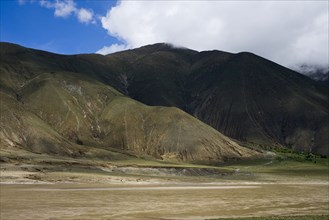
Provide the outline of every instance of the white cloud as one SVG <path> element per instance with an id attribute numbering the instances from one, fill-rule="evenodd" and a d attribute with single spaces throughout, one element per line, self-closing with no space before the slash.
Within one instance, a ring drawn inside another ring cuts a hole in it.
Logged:
<path id="1" fill-rule="evenodd" d="M 86 23 L 94 22 L 94 14 L 92 10 L 83 8 L 78 8 L 73 0 L 57 0 L 54 2 L 52 2 L 48 0 L 41 0 L 40 3 L 41 6 L 44 7 L 51 9 L 55 9 L 54 14 L 57 17 L 61 17 L 65 18 L 73 14 L 77 17 L 78 21 L 82 23 Z"/>
<path id="2" fill-rule="evenodd" d="M 160 42 L 167 42 L 197 50 L 206 50 L 217 49 L 231 52 L 250 51 L 287 66 L 291 66 L 300 63 L 312 62 L 318 65 L 328 65 L 328 1 L 203 1 L 120 1 L 118 5 L 110 9 L 106 15 L 101 18 L 102 26 L 111 36 L 115 36 L 127 45 L 134 47 Z"/>
<path id="3" fill-rule="evenodd" d="M 68 0 L 58 1 L 53 2 L 46 0 L 41 0 L 40 3 L 41 6 L 44 7 L 51 9 L 55 9 L 54 15 L 58 17 L 67 17 L 73 13 L 77 11 L 77 9 L 73 0 Z"/>
<path id="4" fill-rule="evenodd" d="M 108 54 L 117 52 L 129 49 L 130 49 L 132 48 L 128 45 L 120 44 L 113 44 L 110 46 L 105 46 L 101 49 L 96 52 L 96 53 L 104 55 L 107 55 Z"/>
<path id="5" fill-rule="evenodd" d="M 55 10 L 54 15 L 60 17 L 66 17 L 70 15 L 77 10 L 73 1 L 74 0 L 67 0 L 65 1 L 56 1 L 54 4 Z"/>
<path id="6" fill-rule="evenodd" d="M 77 14 L 78 20 L 82 23 L 88 23 L 92 21 L 93 19 L 93 11 L 87 9 L 81 8 L 82 9 L 78 10 Z"/>

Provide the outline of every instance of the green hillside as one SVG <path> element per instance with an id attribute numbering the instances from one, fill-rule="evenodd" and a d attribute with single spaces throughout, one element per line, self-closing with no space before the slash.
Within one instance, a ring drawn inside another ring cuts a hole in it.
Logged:
<path id="1" fill-rule="evenodd" d="M 52 69 L 53 63 L 64 62 L 72 57 L 58 56 L 54 55 L 54 59 L 49 59 L 48 68 L 44 68 L 30 56 L 41 53 L 37 51 L 27 50 L 26 60 L 16 65 L 5 62 L 9 56 L 2 60 L 1 81 L 1 105 L 0 109 L 1 117 L 1 146 L 10 149 L 21 148 L 37 153 L 56 154 L 77 157 L 99 157 L 99 154 L 90 154 L 95 149 L 104 149 L 110 158 L 116 152 L 129 155 L 141 156 L 150 156 L 160 160 L 208 163 L 215 163 L 261 156 L 258 152 L 242 147 L 214 129 L 177 108 L 171 107 L 155 107 L 147 106 L 126 96 L 104 83 L 100 80 L 86 74 Z M 5 57 L 6 53 L 1 54 Z"/>
<path id="2" fill-rule="evenodd" d="M 110 143 L 111 147 L 129 150 L 133 148 L 156 157 L 167 154 L 167 149 L 174 149 L 177 154 L 172 157 L 193 159 L 181 150 L 188 146 L 192 153 L 201 146 L 223 146 L 221 142 L 217 142 L 215 136 L 221 136 L 214 129 L 245 144 L 266 147 L 284 146 L 299 151 L 328 155 L 328 87 L 293 71 L 251 53 L 234 54 L 218 51 L 197 52 L 189 49 L 177 48 L 167 44 L 155 44 L 104 56 L 92 54 L 65 56 L 30 49 L 7 43 L 1 43 L 0 88 L 3 93 L 15 98 L 28 109 L 50 125 L 56 131 L 70 141 L 105 147 L 105 143 Z M 175 108 L 164 108 L 155 106 L 176 107 L 190 114 L 214 128 L 197 129 L 203 124 L 194 118 Z M 185 147 L 180 146 L 180 129 L 190 134 L 184 141 Z M 201 151 L 196 153 L 202 160 L 206 157 L 217 160 L 223 156 L 210 156 Z M 149 134 L 152 128 L 160 133 L 158 137 Z M 154 124 L 153 120 L 167 127 L 166 131 Z M 121 137 L 113 134 L 127 132 L 128 136 Z M 210 143 L 202 140 L 205 134 L 209 140 L 215 140 Z M 127 98 L 131 98 L 153 107 L 146 106 Z M 234 159 L 238 153 L 227 156 Z M 161 138 L 166 139 L 166 144 L 160 142 Z M 146 140 L 150 135 L 154 140 Z M 223 155 L 219 151 L 215 155 Z"/>
<path id="3" fill-rule="evenodd" d="M 328 155 L 328 86 L 320 84 L 298 73 L 256 55 L 247 52 L 232 54 L 220 51 L 213 51 L 197 52 L 186 49 L 179 49 L 164 45 L 159 49 L 152 52 L 151 48 L 159 48 L 159 44 L 155 44 L 130 51 L 107 55 L 109 59 L 120 58 L 124 60 L 127 53 L 131 55 L 134 51 L 140 57 L 131 62 L 132 71 L 128 76 L 127 91 L 130 96 L 146 104 L 154 105 L 177 106 L 226 135 L 238 140 L 262 146 L 285 146 L 297 151 L 310 152 Z M 147 49 L 151 52 L 141 56 L 139 55 Z"/>

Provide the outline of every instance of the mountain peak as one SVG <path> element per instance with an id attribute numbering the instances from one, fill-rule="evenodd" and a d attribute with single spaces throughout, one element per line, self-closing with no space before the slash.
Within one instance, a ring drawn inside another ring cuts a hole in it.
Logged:
<path id="1" fill-rule="evenodd" d="M 136 50 L 143 50 L 145 52 L 151 53 L 155 52 L 164 51 L 188 51 L 197 53 L 195 52 L 198 52 L 191 49 L 184 47 L 175 45 L 171 43 L 167 43 L 161 42 L 163 43 L 157 43 L 149 45 L 141 46 L 143 47 L 136 48 Z"/>

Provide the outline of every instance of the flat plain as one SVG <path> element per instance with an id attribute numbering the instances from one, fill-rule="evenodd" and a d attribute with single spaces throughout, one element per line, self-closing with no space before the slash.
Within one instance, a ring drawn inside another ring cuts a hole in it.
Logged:
<path id="1" fill-rule="evenodd" d="M 281 160 L 273 159 L 226 164 L 221 166 L 202 166 L 190 164 L 165 164 L 155 161 L 145 161 L 141 160 L 121 161 L 114 164 L 108 165 L 90 161 L 78 161 L 74 164 L 67 164 L 64 159 L 45 163 L 35 161 L 28 164 L 1 164 L 1 183 L 0 187 L 1 209 L 1 219 L 12 220 L 17 219 L 45 219 L 49 220 L 96 219 L 212 219 L 250 218 L 274 219 L 275 215 L 279 219 L 326 219 L 329 214 L 329 184 L 327 159 L 317 159 L 317 163 L 309 161 Z"/>
<path id="2" fill-rule="evenodd" d="M 98 219 L 210 219 L 222 217 L 255 216 L 288 215 L 311 215 L 315 213 L 319 215 L 328 215 L 328 184 L 276 184 L 252 183 L 236 184 L 230 183 L 223 184 L 216 183 L 212 184 L 201 184 L 187 185 L 183 184 L 119 185 L 52 184 L 46 185 L 30 184 L 26 185 L 1 185 L 1 219 Z"/>

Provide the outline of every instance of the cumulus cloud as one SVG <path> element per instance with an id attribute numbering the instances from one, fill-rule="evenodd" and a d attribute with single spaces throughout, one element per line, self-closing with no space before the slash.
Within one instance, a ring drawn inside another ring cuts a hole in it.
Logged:
<path id="1" fill-rule="evenodd" d="M 76 11 L 75 3 L 72 1 L 68 0 L 64 2 L 62 2 L 58 1 L 54 3 L 55 13 L 54 11 L 55 16 L 62 17 L 66 17 L 70 15 L 74 12 Z"/>
<path id="2" fill-rule="evenodd" d="M 328 65 L 328 1 L 322 1 L 195 1 L 120 1 L 116 6 L 109 9 L 106 15 L 101 18 L 103 28 L 107 30 L 108 34 L 121 40 L 127 47 L 132 48 L 159 42 L 167 42 L 197 50 L 208 50 L 217 49 L 231 52 L 250 51 L 287 66 L 311 62 L 317 65 Z"/>
<path id="3" fill-rule="evenodd" d="M 132 48 L 128 45 L 122 44 L 113 44 L 110 46 L 105 46 L 101 49 L 96 52 L 96 53 L 100 54 L 105 55 L 112 53 L 129 49 L 130 49 Z"/>
<path id="4" fill-rule="evenodd" d="M 93 11 L 87 9 L 81 8 L 83 9 L 78 10 L 77 15 L 78 20 L 82 23 L 88 23 L 92 21 L 93 19 Z"/>
<path id="5" fill-rule="evenodd" d="M 77 17 L 78 21 L 82 23 L 86 23 L 94 22 L 94 14 L 92 10 L 83 8 L 78 8 L 73 0 L 56 0 L 55 2 L 47 0 L 41 0 L 40 3 L 41 6 L 44 7 L 51 9 L 55 9 L 54 14 L 57 17 L 61 17 L 65 18 L 73 14 Z"/>

